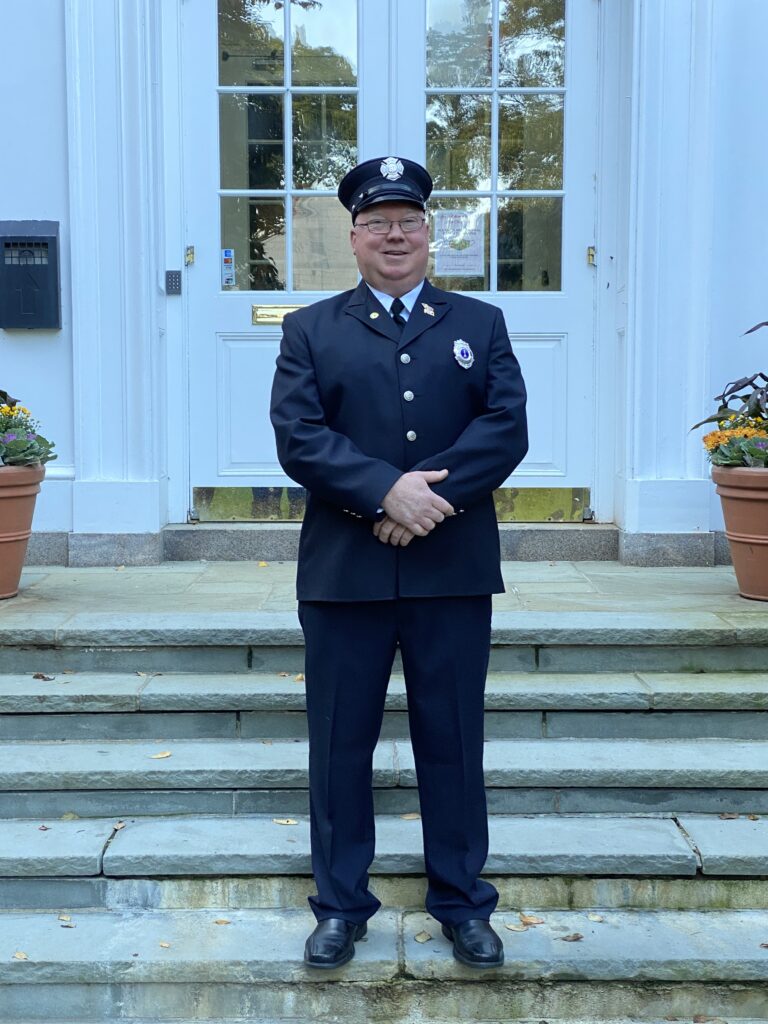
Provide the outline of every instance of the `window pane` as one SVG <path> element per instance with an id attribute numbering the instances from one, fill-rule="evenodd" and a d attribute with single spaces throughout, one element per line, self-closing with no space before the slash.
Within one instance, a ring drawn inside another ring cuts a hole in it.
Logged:
<path id="1" fill-rule="evenodd" d="M 336 188 L 342 178 L 357 162 L 357 103 L 355 95 L 293 95 L 293 135 L 294 139 L 293 166 L 294 187 L 311 189 Z"/>
<path id="2" fill-rule="evenodd" d="M 291 6 L 292 40 L 292 81 L 294 85 L 321 86 L 344 86 L 357 84 L 357 0 L 333 0 L 332 4 L 319 0 L 304 0 Z"/>
<path id="3" fill-rule="evenodd" d="M 514 95 L 499 97 L 499 189 L 562 189 L 563 116 L 563 97 L 559 95 Z"/>
<path id="4" fill-rule="evenodd" d="M 355 287 L 357 280 L 356 266 L 349 239 L 351 220 L 349 214 L 334 197 L 306 197 L 293 198 L 293 231 L 294 289 L 298 291 L 337 291 Z"/>
<path id="5" fill-rule="evenodd" d="M 499 83 L 501 87 L 564 87 L 565 0 L 500 0 Z"/>
<path id="6" fill-rule="evenodd" d="M 266 3 L 261 0 L 219 0 L 218 6 L 219 78 L 220 85 L 261 85 L 284 84 L 284 13 L 281 4 Z"/>
<path id="7" fill-rule="evenodd" d="M 491 85 L 492 56 L 491 3 L 487 0 L 428 0 L 427 13 L 427 87 L 487 87 Z"/>
<path id="8" fill-rule="evenodd" d="M 263 189 L 284 187 L 283 110 L 283 96 L 222 94 L 220 98 L 220 144 L 221 188 Z"/>
<path id="9" fill-rule="evenodd" d="M 562 199 L 558 198 L 499 199 L 498 224 L 498 289 L 522 291 L 559 291 L 561 287 L 561 241 Z"/>
<path id="10" fill-rule="evenodd" d="M 285 205 L 283 200 L 270 200 L 242 197 L 223 197 L 221 201 L 221 247 L 234 250 L 235 284 L 227 290 L 284 290 L 286 286 L 285 219 Z"/>
<path id="11" fill-rule="evenodd" d="M 427 276 L 440 288 L 462 291 L 481 291 L 490 290 L 490 199 L 460 196 L 453 198 L 440 198 L 430 202 L 430 262 Z"/>
<path id="12" fill-rule="evenodd" d="M 491 97 L 485 96 L 443 94 L 428 98 L 427 117 L 427 167 L 437 190 L 488 190 L 490 186 L 491 154 Z"/>

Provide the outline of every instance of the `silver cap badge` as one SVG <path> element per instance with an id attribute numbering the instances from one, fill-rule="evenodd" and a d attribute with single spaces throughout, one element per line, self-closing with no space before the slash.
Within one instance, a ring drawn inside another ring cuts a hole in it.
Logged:
<path id="1" fill-rule="evenodd" d="M 392 157 L 387 157 L 382 162 L 380 166 L 380 171 L 383 177 L 391 181 L 395 181 L 402 177 L 404 172 L 404 167 L 402 163 L 398 158 Z"/>
<path id="2" fill-rule="evenodd" d="M 462 368 L 467 369 L 471 368 L 474 362 L 474 355 L 469 345 L 461 339 L 456 339 L 453 344 L 453 350 L 455 359 Z"/>

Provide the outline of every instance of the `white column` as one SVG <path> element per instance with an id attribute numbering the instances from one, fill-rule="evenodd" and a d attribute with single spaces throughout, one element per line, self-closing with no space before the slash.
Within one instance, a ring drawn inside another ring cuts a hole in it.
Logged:
<path id="1" fill-rule="evenodd" d="M 707 532 L 710 527 L 710 482 L 699 435 L 688 430 L 707 410 L 711 294 L 713 282 L 713 238 L 715 126 L 712 115 L 713 0 L 635 0 L 634 12 L 630 127 L 628 251 L 626 329 L 617 394 L 624 406 L 625 426 L 618 453 L 617 521 L 627 533 Z"/>
<path id="2" fill-rule="evenodd" d="M 157 231 L 162 222 L 161 165 L 158 140 L 161 105 L 158 87 L 159 5 L 150 0 L 65 0 L 73 316 L 73 388 L 76 476 L 73 495 L 73 528 L 76 533 L 155 533 L 164 522 L 163 465 L 165 444 L 161 403 L 165 394 L 162 352 L 162 282 Z"/>

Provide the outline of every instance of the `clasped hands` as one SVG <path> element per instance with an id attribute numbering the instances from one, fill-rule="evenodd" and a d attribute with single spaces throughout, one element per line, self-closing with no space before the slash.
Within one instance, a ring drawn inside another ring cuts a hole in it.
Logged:
<path id="1" fill-rule="evenodd" d="M 450 474 L 446 468 L 438 471 L 412 471 L 404 474 L 398 479 L 382 501 L 385 517 L 373 525 L 373 533 L 381 542 L 404 547 L 415 537 L 424 537 L 448 516 L 456 514 L 450 503 L 431 490 L 429 485 L 443 480 Z"/>

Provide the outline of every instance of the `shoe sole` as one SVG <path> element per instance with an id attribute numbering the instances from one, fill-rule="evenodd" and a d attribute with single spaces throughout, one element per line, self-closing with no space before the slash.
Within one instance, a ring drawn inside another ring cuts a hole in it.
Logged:
<path id="1" fill-rule="evenodd" d="M 355 955 L 354 944 L 348 954 L 343 958 L 331 963 L 318 963 L 307 959 L 305 954 L 304 961 L 306 966 L 313 969 L 328 970 L 334 970 L 348 963 Z M 357 941 L 365 936 L 367 932 L 367 925 L 365 922 L 358 926 L 354 934 L 353 941 Z"/>
<path id="2" fill-rule="evenodd" d="M 443 924 L 442 929 L 443 935 L 453 944 L 453 955 L 456 960 L 469 967 L 475 969 L 491 969 L 503 966 L 504 962 L 504 957 L 503 953 L 499 960 L 495 961 L 480 961 L 472 960 L 463 956 L 457 948 L 451 931 Z"/>

